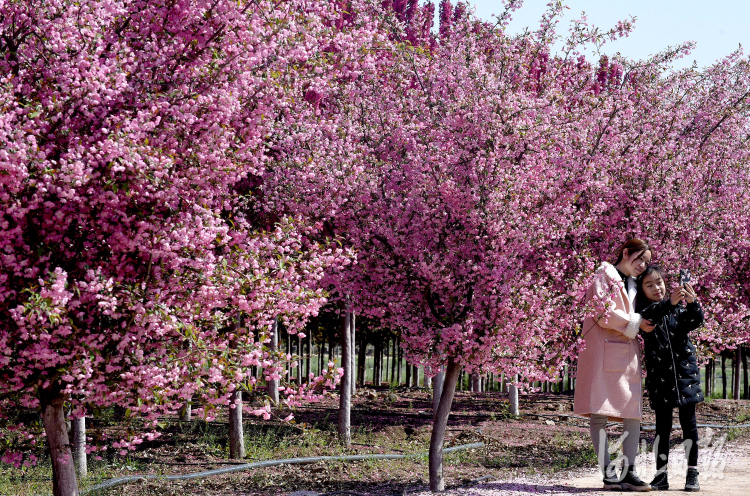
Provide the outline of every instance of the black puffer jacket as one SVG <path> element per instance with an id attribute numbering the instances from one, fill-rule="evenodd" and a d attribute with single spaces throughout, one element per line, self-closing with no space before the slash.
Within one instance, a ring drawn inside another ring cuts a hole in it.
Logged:
<path id="1" fill-rule="evenodd" d="M 680 305 L 674 306 L 668 298 L 662 301 L 653 303 L 640 311 L 641 316 L 656 324 L 654 331 L 649 333 L 641 332 L 645 346 L 645 360 L 647 371 L 646 384 L 652 409 L 667 408 L 701 402 L 704 398 L 700 385 L 700 376 L 697 364 L 695 349 L 688 336 L 689 332 L 695 330 L 702 324 L 704 319 L 701 307 L 697 301 L 684 307 Z"/>

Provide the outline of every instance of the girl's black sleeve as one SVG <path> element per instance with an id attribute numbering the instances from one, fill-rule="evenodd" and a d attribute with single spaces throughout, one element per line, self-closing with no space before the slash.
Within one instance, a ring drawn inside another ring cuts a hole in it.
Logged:
<path id="1" fill-rule="evenodd" d="M 696 329 L 703 323 L 704 319 L 703 311 L 699 303 L 696 301 L 692 303 L 688 303 L 684 311 L 680 312 L 677 316 L 677 330 L 687 333 Z"/>
<path id="2" fill-rule="evenodd" d="M 659 320 L 670 313 L 675 309 L 675 305 L 672 305 L 670 299 L 667 298 L 661 301 L 653 303 L 640 311 L 641 317 L 653 322 Z"/>

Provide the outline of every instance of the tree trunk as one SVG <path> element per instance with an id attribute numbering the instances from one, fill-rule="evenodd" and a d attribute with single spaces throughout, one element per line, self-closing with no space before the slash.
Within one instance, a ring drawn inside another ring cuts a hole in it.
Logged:
<path id="1" fill-rule="evenodd" d="M 312 329 L 307 335 L 306 339 L 307 343 L 306 348 L 307 353 L 306 354 L 306 369 L 305 373 L 306 381 L 308 383 L 311 371 L 312 349 Z"/>
<path id="2" fill-rule="evenodd" d="M 291 335 L 287 332 L 285 332 L 286 340 L 285 338 L 286 348 L 286 355 L 292 355 L 293 351 L 292 346 L 292 340 Z M 292 374 L 292 363 L 287 361 L 286 366 L 288 380 L 291 382 Z"/>
<path id="3" fill-rule="evenodd" d="M 481 383 L 481 378 L 478 372 L 473 372 L 470 377 L 471 385 L 471 391 L 476 392 L 482 392 Z"/>
<path id="4" fill-rule="evenodd" d="M 419 369 L 418 365 L 413 365 L 412 376 L 412 386 L 415 387 L 419 387 L 419 381 L 418 383 L 419 375 Z"/>
<path id="5" fill-rule="evenodd" d="M 318 375 L 322 375 L 324 364 L 325 341 L 325 337 L 323 334 L 321 341 L 318 345 L 318 366 L 319 364 L 318 371 Z"/>
<path id="6" fill-rule="evenodd" d="M 356 331 L 356 322 L 355 313 L 351 311 L 350 316 L 350 360 L 349 360 L 351 372 L 351 395 L 355 395 L 356 391 Z"/>
<path id="7" fill-rule="evenodd" d="M 401 384 L 401 375 L 403 355 L 403 352 L 400 346 L 400 334 L 397 341 L 398 360 L 397 371 L 397 383 L 399 387 Z"/>
<path id="8" fill-rule="evenodd" d="M 336 360 L 334 354 L 334 350 L 335 346 L 333 337 L 329 336 L 328 343 L 328 362 L 336 364 Z"/>
<path id="9" fill-rule="evenodd" d="M 381 350 L 382 344 L 378 338 L 374 344 L 373 357 L 373 380 L 372 382 L 373 386 L 380 386 L 382 376 L 381 371 L 382 363 L 381 365 L 382 355 Z"/>
<path id="10" fill-rule="evenodd" d="M 515 416 L 519 416 L 520 412 L 519 408 L 518 389 L 517 385 L 518 379 L 518 375 L 516 375 L 513 380 L 509 385 L 509 395 L 510 411 L 511 415 Z"/>
<path id="11" fill-rule="evenodd" d="M 724 351 L 721 357 L 722 386 L 723 388 L 722 395 L 722 399 L 727 399 L 728 395 L 727 388 L 726 363 L 726 356 Z"/>
<path id="12" fill-rule="evenodd" d="M 444 382 L 445 378 L 445 370 L 441 370 L 433 379 L 433 417 L 436 416 L 443 389 Z"/>
<path id="13" fill-rule="evenodd" d="M 430 490 L 434 492 L 445 490 L 445 483 L 443 471 L 443 447 L 448 418 L 450 413 L 455 392 L 456 385 L 461 368 L 451 357 L 448 361 L 445 374 L 445 380 L 437 411 L 435 412 L 429 450 L 429 482 Z"/>
<path id="14" fill-rule="evenodd" d="M 229 430 L 230 452 L 230 459 L 235 459 L 242 460 L 245 456 L 244 435 L 243 431 L 242 414 L 242 391 L 236 390 L 232 393 L 229 414 Z"/>
<path id="15" fill-rule="evenodd" d="M 400 386 L 399 382 L 397 378 L 396 371 L 397 366 L 399 349 L 398 348 L 398 344 L 395 337 L 391 339 L 393 346 L 393 354 L 391 362 L 391 379 L 395 384 L 395 386 Z"/>
<path id="16" fill-rule="evenodd" d="M 271 401 L 275 406 L 279 404 L 279 379 L 267 379 L 267 393 Z M 273 351 L 277 351 L 279 342 L 278 329 L 278 318 L 275 318 L 271 330 L 271 339 L 268 347 Z"/>
<path id="17" fill-rule="evenodd" d="M 406 375 L 405 379 L 407 388 L 411 387 L 411 381 L 412 367 L 407 361 L 406 368 Z"/>
<path id="18" fill-rule="evenodd" d="M 303 344 L 301 336 L 297 333 L 297 353 L 298 357 L 297 364 L 297 375 L 296 382 L 299 387 L 302 383 L 302 378 L 303 366 L 302 362 L 303 350 Z"/>
<path id="19" fill-rule="evenodd" d="M 741 365 L 742 357 L 741 346 L 737 346 L 736 353 L 733 365 L 733 376 L 734 380 L 733 389 L 733 400 L 740 400 L 740 390 L 741 384 L 740 377 Z"/>
<path id="20" fill-rule="evenodd" d="M 742 357 L 743 371 L 743 397 L 746 399 L 750 399 L 750 390 L 748 382 L 748 366 L 747 349 L 744 349 Z"/>
<path id="21" fill-rule="evenodd" d="M 711 360 L 710 360 L 705 363 L 704 393 L 706 398 L 710 398 L 710 382 L 711 364 Z"/>
<path id="22" fill-rule="evenodd" d="M 185 404 L 180 408 L 179 415 L 179 420 L 183 422 L 190 422 L 192 418 L 192 405 L 191 400 L 187 400 Z"/>
<path id="23" fill-rule="evenodd" d="M 365 385 L 366 358 L 367 342 L 362 335 L 361 336 L 359 345 L 358 356 L 357 375 L 360 387 L 364 387 Z"/>
<path id="24" fill-rule="evenodd" d="M 338 415 L 338 432 L 341 440 L 347 447 L 351 446 L 350 416 L 351 406 L 352 361 L 351 338 L 351 314 L 345 311 L 341 317 L 341 338 L 342 362 L 344 373 L 340 383 L 340 403 Z"/>
<path id="25" fill-rule="evenodd" d="M 53 477 L 53 496 L 78 496 L 79 494 L 76 477 L 75 466 L 72 462 L 72 456 L 63 407 L 65 399 L 62 394 L 46 394 L 42 391 L 40 398 L 43 422 L 51 457 Z"/>
<path id="26" fill-rule="evenodd" d="M 384 376 L 387 369 L 384 371 L 385 365 L 385 354 L 386 350 L 383 341 L 379 348 L 380 357 L 379 362 L 379 379 L 381 386 L 384 381 Z"/>
<path id="27" fill-rule="evenodd" d="M 423 381 L 422 385 L 426 388 L 431 388 L 432 386 L 432 381 L 430 377 L 428 376 L 424 367 L 422 367 Z"/>
<path id="28" fill-rule="evenodd" d="M 71 419 L 73 444 L 73 451 L 75 463 L 79 479 L 87 477 L 87 458 L 85 446 L 86 446 L 86 434 L 85 417 Z"/>
<path id="29" fill-rule="evenodd" d="M 385 346 L 383 346 L 383 374 L 385 381 L 390 385 L 393 381 L 393 377 L 387 377 L 391 370 L 391 340 L 387 338 L 385 340 Z"/>
<path id="30" fill-rule="evenodd" d="M 729 365 L 730 370 L 729 381 L 728 398 L 733 398 L 734 392 L 735 370 L 735 355 L 733 354 L 728 356 L 728 360 L 731 360 L 731 363 Z"/>

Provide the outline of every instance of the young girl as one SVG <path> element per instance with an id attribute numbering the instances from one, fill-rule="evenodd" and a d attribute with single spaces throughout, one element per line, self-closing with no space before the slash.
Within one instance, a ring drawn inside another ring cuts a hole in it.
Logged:
<path id="1" fill-rule="evenodd" d="M 698 328 L 703 323 L 703 314 L 694 291 L 689 284 L 680 285 L 668 298 L 663 274 L 657 265 L 650 265 L 638 278 L 636 302 L 636 311 L 656 325 L 652 333 L 642 333 L 645 346 L 645 359 L 647 371 L 646 384 L 651 405 L 656 417 L 656 429 L 654 445 L 657 473 L 651 484 L 652 489 L 665 490 L 669 488 L 667 476 L 668 458 L 673 409 L 678 408 L 688 463 L 685 491 L 698 491 L 698 435 L 695 410 L 695 405 L 704 399 L 700 386 L 700 378 L 697 365 L 695 349 L 688 336 L 689 332 Z M 684 298 L 688 303 L 684 308 L 680 303 Z"/>

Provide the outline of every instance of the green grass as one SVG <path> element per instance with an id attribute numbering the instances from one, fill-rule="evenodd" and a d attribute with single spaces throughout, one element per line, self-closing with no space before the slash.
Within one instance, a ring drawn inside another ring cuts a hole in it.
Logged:
<path id="1" fill-rule="evenodd" d="M 39 460 L 38 465 L 21 470 L 10 467 L 4 467 L 0 472 L 0 496 L 40 496 L 52 493 L 52 470 L 49 456 Z M 129 457 L 122 459 L 98 460 L 89 459 L 88 464 L 89 476 L 78 480 L 79 489 L 83 491 L 110 478 L 141 473 L 159 473 L 164 469 L 160 467 L 148 467 L 142 463 Z"/>

